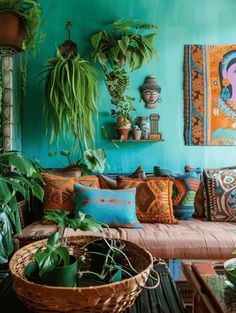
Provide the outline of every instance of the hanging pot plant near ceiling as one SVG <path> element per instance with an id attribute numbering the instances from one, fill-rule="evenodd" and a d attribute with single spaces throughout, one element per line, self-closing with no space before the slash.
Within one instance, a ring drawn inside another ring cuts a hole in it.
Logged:
<path id="1" fill-rule="evenodd" d="M 40 19 L 41 13 L 41 8 L 40 4 L 36 1 L 32 0 L 0 0 L 0 46 L 5 46 L 14 48 L 18 51 L 25 50 L 29 50 L 34 48 L 36 44 L 36 38 L 41 21 Z"/>
<path id="2" fill-rule="evenodd" d="M 76 44 L 70 40 L 70 32 L 69 39 L 57 49 L 55 58 L 48 59 L 46 71 L 45 100 L 46 125 L 47 133 L 50 133 L 49 140 L 50 145 L 55 139 L 58 143 L 59 138 L 63 138 L 68 142 L 72 136 L 74 145 L 78 143 L 80 151 L 83 151 L 83 146 L 90 146 L 94 141 L 94 131 L 93 120 L 94 116 L 97 111 L 96 102 L 98 94 L 97 85 L 97 71 L 89 62 L 85 60 L 78 54 Z"/>

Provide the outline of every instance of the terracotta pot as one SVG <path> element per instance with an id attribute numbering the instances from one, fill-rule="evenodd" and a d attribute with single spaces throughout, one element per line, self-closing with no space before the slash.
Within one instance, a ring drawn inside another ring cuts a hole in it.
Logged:
<path id="1" fill-rule="evenodd" d="M 124 140 L 128 140 L 130 132 L 131 129 L 129 128 L 117 128 L 118 139 L 121 139 L 121 136 Z"/>
<path id="2" fill-rule="evenodd" d="M 22 51 L 22 45 L 24 37 L 24 27 L 22 22 L 19 16 L 13 13 L 9 12 L 1 12 L 0 15 L 0 46 L 8 46 L 13 48 L 17 50 L 18 51 Z"/>
<path id="3" fill-rule="evenodd" d="M 117 130 L 119 128 L 123 128 L 130 129 L 131 125 L 130 121 L 127 119 L 125 119 L 121 116 L 117 116 L 116 122 L 116 126 Z"/>

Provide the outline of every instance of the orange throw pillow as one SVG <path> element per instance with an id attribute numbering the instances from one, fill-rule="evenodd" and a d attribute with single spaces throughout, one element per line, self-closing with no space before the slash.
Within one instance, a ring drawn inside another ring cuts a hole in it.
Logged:
<path id="1" fill-rule="evenodd" d="M 149 223 L 162 223 L 173 224 L 178 223 L 173 214 L 172 191 L 173 181 L 170 177 L 135 178 L 131 178 L 119 177 L 117 179 L 118 184 L 118 188 L 127 188 L 136 187 L 136 213 L 138 218 L 140 222 Z"/>
<path id="2" fill-rule="evenodd" d="M 73 197 L 74 188 L 74 184 L 79 184 L 99 189 L 100 185 L 98 177 L 94 176 L 69 177 L 66 177 L 43 172 L 42 177 L 45 183 L 45 187 L 44 207 L 44 211 L 53 210 L 65 210 L 70 212 L 74 212 L 74 207 L 75 205 Z"/>

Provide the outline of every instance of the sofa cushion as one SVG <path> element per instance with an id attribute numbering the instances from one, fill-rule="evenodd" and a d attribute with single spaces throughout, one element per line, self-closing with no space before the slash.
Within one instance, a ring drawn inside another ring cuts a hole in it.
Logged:
<path id="1" fill-rule="evenodd" d="M 199 187 L 200 181 L 199 171 L 193 171 L 186 173 L 182 173 L 176 172 L 169 170 L 163 169 L 155 165 L 154 170 L 154 176 L 169 176 L 174 178 L 173 189 L 173 194 L 172 194 L 174 214 L 178 219 L 185 220 L 192 219 L 194 211 L 194 201 L 196 193 Z"/>
<path id="2" fill-rule="evenodd" d="M 117 189 L 117 183 L 116 176 L 115 179 L 113 179 L 110 177 L 105 175 L 98 175 L 98 176 L 100 183 L 100 188 L 103 189 Z M 142 167 L 143 166 L 140 166 L 131 174 L 124 175 L 124 176 L 132 178 L 145 178 L 146 176 L 145 172 Z"/>
<path id="3" fill-rule="evenodd" d="M 73 198 L 74 184 L 77 183 L 87 186 L 91 186 L 95 188 L 99 188 L 100 184 L 98 178 L 95 176 L 82 176 L 78 178 L 74 177 L 66 177 L 43 172 L 42 175 L 45 185 L 44 211 L 49 210 L 64 210 L 72 212 L 74 211 L 74 202 Z"/>
<path id="4" fill-rule="evenodd" d="M 138 228 L 142 228 L 142 227 L 136 216 L 136 210 L 135 201 L 136 189 L 134 188 L 118 190 L 100 189 L 96 189 L 76 184 L 74 185 L 75 191 L 75 215 L 80 211 L 84 213 L 92 216 L 96 221 L 101 222 L 107 224 L 112 227 L 121 227 Z"/>
<path id="5" fill-rule="evenodd" d="M 203 171 L 204 185 L 206 190 L 207 208 L 207 216 L 208 220 L 215 221 L 231 221 L 236 222 L 236 168 L 225 168 L 223 169 L 209 169 Z"/>
<path id="6" fill-rule="evenodd" d="M 178 223 L 173 214 L 173 209 L 172 198 L 171 200 L 173 181 L 169 178 L 162 178 L 158 177 L 148 178 L 132 178 L 118 177 L 117 180 L 118 184 L 118 188 L 127 188 L 136 187 L 136 211 L 138 219 L 142 222 L 152 223 L 153 222 L 167 223 L 171 224 L 173 223 Z"/>
<path id="7" fill-rule="evenodd" d="M 173 258 L 178 259 L 184 258 L 191 259 L 211 259 L 228 258 L 232 257 L 232 251 L 236 246 L 236 232 L 232 229 L 232 225 L 236 226 L 236 223 L 204 221 L 197 219 L 186 221 L 179 221 L 179 224 L 143 223 L 143 229 L 116 228 L 104 229 L 102 233 L 98 232 L 80 231 L 82 230 L 73 231 L 71 228 L 66 230 L 69 236 L 89 235 L 98 236 L 104 235 L 110 238 L 119 238 L 131 241 L 142 246 L 151 252 L 154 257 L 169 259 Z M 16 249 L 30 242 L 49 237 L 52 232 L 56 230 L 56 225 L 43 225 L 38 221 L 28 226 L 20 233 L 16 234 L 13 238 Z"/>

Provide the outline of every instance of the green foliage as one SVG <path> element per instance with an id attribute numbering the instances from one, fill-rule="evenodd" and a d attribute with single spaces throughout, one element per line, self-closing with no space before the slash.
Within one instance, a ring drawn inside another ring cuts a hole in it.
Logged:
<path id="1" fill-rule="evenodd" d="M 113 28 L 109 31 L 104 30 L 97 33 L 92 36 L 91 40 L 94 50 L 92 55 L 95 62 L 98 61 L 103 68 L 104 72 L 108 72 L 107 67 L 109 65 L 113 69 L 117 67 L 121 68 L 124 66 L 121 61 L 122 56 L 128 63 L 129 71 L 134 71 L 141 67 L 145 61 L 150 62 L 153 55 L 158 55 L 157 51 L 154 46 L 154 41 L 158 27 L 151 24 L 140 24 L 135 20 L 126 21 L 122 18 L 113 22 Z M 140 34 L 140 29 L 149 30 L 153 30 L 155 31 L 147 34 Z"/>
<path id="2" fill-rule="evenodd" d="M 17 194 L 21 195 L 30 202 L 30 195 L 31 193 L 41 201 L 43 201 L 44 191 L 40 184 L 43 183 L 40 172 L 40 166 L 37 161 L 16 151 L 5 152 L 0 153 L 0 211 L 7 215 L 16 232 L 21 231 L 21 226 L 19 213 L 17 203 Z M 0 237 L 0 246 L 3 245 L 4 249 L 0 249 L 0 257 L 7 258 L 10 254 L 12 242 L 11 233 L 11 229 L 7 225 L 8 221 L 3 219 L 4 225 L 1 226 L 3 232 Z M 7 250 L 7 253 L 3 252 Z"/>
<path id="3" fill-rule="evenodd" d="M 54 232 L 49 238 L 46 243 L 44 247 L 39 247 L 35 254 L 35 260 L 38 266 L 39 270 L 39 275 L 41 276 L 45 273 L 51 271 L 62 264 L 67 265 L 69 262 L 69 252 L 66 244 L 68 239 L 64 236 L 66 227 L 72 228 L 73 230 L 80 229 L 84 231 L 102 231 L 102 226 L 107 226 L 104 224 L 93 220 L 91 216 L 79 212 L 75 218 L 68 218 L 69 212 L 60 210 L 53 211 L 49 211 L 45 213 L 44 219 L 54 222 L 58 224 L 62 231 L 62 236 L 60 236 L 59 232 Z"/>
<path id="4" fill-rule="evenodd" d="M 68 159 L 68 162 L 70 166 L 81 167 L 82 169 L 86 168 L 86 172 L 96 172 L 103 173 L 106 163 L 106 150 L 104 149 L 89 149 L 85 151 L 84 150 L 82 157 L 73 163 L 72 159 L 71 152 L 67 150 L 62 150 L 61 149 L 60 154 Z M 49 151 L 48 155 L 51 156 L 56 156 L 58 152 L 54 151 Z"/>
<path id="5" fill-rule="evenodd" d="M 0 215 L 0 264 L 2 264 L 7 263 L 9 255 L 13 252 L 13 248 L 12 235 L 13 232 L 11 224 L 9 219 L 6 213 L 5 212 L 1 212 Z"/>
<path id="6" fill-rule="evenodd" d="M 96 100 L 98 95 L 97 84 L 97 73 L 96 69 L 78 55 L 73 58 L 62 56 L 58 49 L 55 57 L 48 60 L 46 72 L 47 72 L 45 93 L 46 99 L 44 109 L 45 109 L 46 117 L 47 131 L 50 131 L 50 144 L 55 138 L 58 142 L 60 135 L 69 140 L 72 134 L 74 138 L 74 143 L 79 142 L 80 146 L 83 142 L 86 147 L 88 143 L 94 143 L 94 134 L 93 119 L 94 115 L 97 111 L 96 104 Z"/>
<path id="7" fill-rule="evenodd" d="M 0 0 L 0 12 L 12 12 L 18 15 L 23 23 L 24 27 L 25 35 L 22 48 L 27 50 L 34 49 L 36 45 L 40 40 L 36 40 L 41 21 L 40 19 L 41 15 L 41 5 L 37 1 L 31 0 Z"/>

